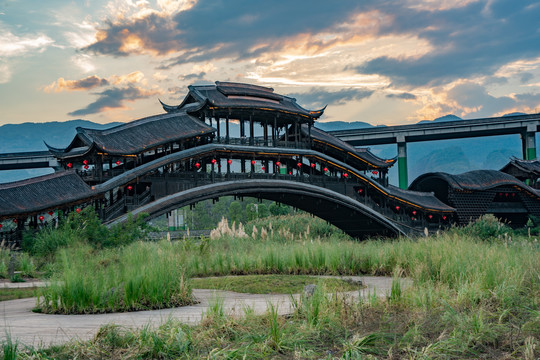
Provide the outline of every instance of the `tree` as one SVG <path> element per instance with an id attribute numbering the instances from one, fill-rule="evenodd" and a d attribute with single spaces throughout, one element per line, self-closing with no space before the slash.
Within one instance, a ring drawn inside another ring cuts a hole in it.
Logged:
<path id="1" fill-rule="evenodd" d="M 232 201 L 229 207 L 229 218 L 231 222 L 231 223 L 236 222 L 237 224 L 243 221 L 243 212 L 242 205 L 237 201 Z"/>
<path id="2" fill-rule="evenodd" d="M 266 204 L 262 203 L 258 205 L 258 216 L 259 218 L 263 218 L 269 216 L 269 212 L 268 207 Z"/>

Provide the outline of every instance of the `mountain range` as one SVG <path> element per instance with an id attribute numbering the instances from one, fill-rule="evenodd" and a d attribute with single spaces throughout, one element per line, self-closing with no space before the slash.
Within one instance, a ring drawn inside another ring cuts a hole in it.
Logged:
<path id="1" fill-rule="evenodd" d="M 407 145 L 409 172 L 409 181 L 413 180 L 418 176 L 427 172 L 441 171 L 451 173 L 459 173 L 479 169 L 500 169 L 507 163 L 512 156 L 521 157 L 521 141 L 518 135 L 507 135 L 503 136 L 411 143 Z M 76 133 L 76 127 L 82 127 L 96 129 L 103 129 L 118 125 L 119 123 L 99 124 L 85 120 L 78 119 L 64 122 L 10 124 L 0 126 L 0 153 L 4 153 L 47 150 L 44 142 L 52 146 L 61 148 L 67 146 Z M 0 172 L 0 183 L 10 182 L 51 172 L 48 168 L 31 170 L 4 171 Z M 331 122 L 320 122 L 315 125 L 324 131 L 356 129 L 374 127 L 366 122 L 350 122 L 335 121 Z M 381 158 L 394 158 L 397 154 L 397 145 L 379 145 L 370 147 L 371 151 Z M 419 123 L 465 120 L 453 115 L 447 115 L 433 120 L 424 120 Z M 397 184 L 397 166 L 393 166 L 389 174 L 391 183 Z M 239 124 L 231 123 L 231 137 L 238 131 Z M 261 135 L 256 131 L 256 136 Z"/>

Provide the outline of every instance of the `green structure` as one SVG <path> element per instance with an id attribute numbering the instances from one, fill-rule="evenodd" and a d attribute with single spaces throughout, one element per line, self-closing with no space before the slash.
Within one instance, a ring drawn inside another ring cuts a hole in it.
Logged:
<path id="1" fill-rule="evenodd" d="M 404 137 L 397 137 L 398 151 L 398 162 L 399 184 L 400 189 L 408 189 L 408 179 L 407 156 L 407 152 L 406 143 Z"/>

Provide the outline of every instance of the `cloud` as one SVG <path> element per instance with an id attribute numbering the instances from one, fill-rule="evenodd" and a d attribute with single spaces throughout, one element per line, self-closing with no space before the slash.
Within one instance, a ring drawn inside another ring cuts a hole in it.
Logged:
<path id="1" fill-rule="evenodd" d="M 4 63 L 0 63 L 0 84 L 6 83 L 9 82 L 9 81 L 11 77 L 11 71 L 8 65 Z"/>
<path id="2" fill-rule="evenodd" d="M 288 96 L 296 98 L 299 104 L 304 107 L 313 108 L 320 108 L 326 105 L 341 105 L 354 100 L 361 100 L 370 97 L 374 92 L 373 90 L 353 88 L 346 89 L 331 92 L 321 88 L 312 88 L 309 92 L 303 93 L 289 94 Z"/>
<path id="3" fill-rule="evenodd" d="M 526 72 L 527 73 L 522 73 L 520 76 L 520 81 L 522 84 L 526 84 L 531 80 L 534 78 L 534 74 Z"/>
<path id="4" fill-rule="evenodd" d="M 160 94 L 162 91 L 155 89 L 147 90 L 132 85 L 125 87 L 114 87 L 95 94 L 98 95 L 98 99 L 85 107 L 68 113 L 71 116 L 83 116 L 97 113 L 113 109 L 125 109 L 125 102 L 141 99 Z"/>
<path id="5" fill-rule="evenodd" d="M 406 100 L 413 100 L 417 99 L 416 95 L 415 95 L 411 93 L 404 92 L 402 93 L 391 93 L 386 95 L 387 98 L 394 98 Z"/>
<path id="6" fill-rule="evenodd" d="M 42 89 L 46 92 L 76 91 L 93 89 L 93 88 L 110 85 L 126 85 L 142 83 L 140 84 L 146 84 L 146 80 L 144 78 L 144 74 L 140 71 L 136 71 L 131 73 L 123 75 L 113 75 L 108 78 L 101 78 L 95 74 L 79 80 L 65 80 L 64 78 L 60 78 L 52 83 Z"/>
<path id="7" fill-rule="evenodd" d="M 530 0 L 517 3 L 510 0 L 495 0 L 487 2 L 473 2 L 460 7 L 436 11 L 429 11 L 418 9 L 405 8 L 397 3 L 385 1 L 378 4 L 381 11 L 393 14 L 394 21 L 382 27 L 378 35 L 401 33 L 415 33 L 419 38 L 426 39 L 432 45 L 433 50 L 419 58 L 411 59 L 393 58 L 390 54 L 372 59 L 357 67 L 357 71 L 361 73 L 385 75 L 390 78 L 394 84 L 405 85 L 413 87 L 446 84 L 461 78 L 468 78 L 493 74 L 503 65 L 520 59 L 538 57 L 538 47 L 530 45 L 540 43 L 540 33 L 537 28 L 537 20 L 540 15 L 540 7 L 534 5 L 536 1 Z"/>
<path id="8" fill-rule="evenodd" d="M 90 56 L 86 54 L 78 54 L 71 57 L 71 60 L 74 65 L 80 69 L 85 73 L 91 72 L 95 70 L 95 67 L 91 60 Z"/>
<path id="9" fill-rule="evenodd" d="M 0 56 L 5 58 L 19 56 L 23 55 L 32 51 L 42 51 L 55 42 L 50 38 L 44 34 L 40 34 L 28 36 L 18 36 L 5 29 L 0 29 Z"/>
<path id="10" fill-rule="evenodd" d="M 206 74 L 205 72 L 200 72 L 202 73 L 193 73 L 185 75 L 182 75 L 178 76 L 178 79 L 184 81 L 200 80 L 203 79 Z"/>
<path id="11" fill-rule="evenodd" d="M 0 22 L 0 84 L 9 82 L 12 75 L 12 67 L 15 57 L 19 57 L 26 56 L 34 52 L 42 52 L 55 42 L 52 39 L 43 34 L 28 35 L 22 36 L 17 36 L 7 29 L 2 27 Z"/>
<path id="12" fill-rule="evenodd" d="M 495 96 L 489 93 L 484 86 L 470 82 L 466 82 L 450 88 L 446 95 L 446 102 L 453 109 L 449 112 L 457 113 L 461 116 L 472 115 L 475 117 L 487 117 L 497 115 L 502 115 L 513 112 L 534 112 L 534 109 L 540 107 L 540 94 L 536 93 L 514 94 L 506 96 Z"/>
<path id="13" fill-rule="evenodd" d="M 94 89 L 92 88 L 109 85 L 110 82 L 107 79 L 101 78 L 96 75 L 94 75 L 78 80 L 65 80 L 64 78 L 60 78 L 56 81 L 45 87 L 43 91 L 47 92 L 75 91 Z"/>
<path id="14" fill-rule="evenodd" d="M 344 0 L 336 3 L 320 0 L 313 0 L 307 7 L 304 1 L 296 0 L 289 1 L 286 6 L 275 6 L 270 3 L 248 2 L 241 0 L 229 0 L 225 3 L 211 0 L 202 0 L 189 3 L 190 7 L 182 7 L 180 11 L 170 12 L 147 11 L 130 17 L 122 16 L 106 21 L 98 32 L 95 43 L 83 48 L 91 52 L 116 56 L 125 56 L 132 54 L 150 53 L 156 55 L 179 54 L 168 66 L 185 62 L 224 57 L 241 58 L 251 58 L 260 54 L 283 46 L 283 39 L 303 35 L 303 40 L 322 29 L 341 26 L 360 6 L 355 0 Z M 313 38 L 309 46 L 320 46 L 324 41 Z"/>

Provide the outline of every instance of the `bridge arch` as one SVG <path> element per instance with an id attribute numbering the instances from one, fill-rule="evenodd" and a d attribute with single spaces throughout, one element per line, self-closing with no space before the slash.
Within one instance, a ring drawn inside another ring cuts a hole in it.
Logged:
<path id="1" fill-rule="evenodd" d="M 309 184 L 290 181 L 266 179 L 249 179 L 209 184 L 176 193 L 159 199 L 138 208 L 131 213 L 136 216 L 141 213 L 148 213 L 151 219 L 169 212 L 175 209 L 209 199 L 227 196 L 240 196 L 260 198 L 275 201 L 301 209 L 321 218 L 333 224 L 351 236 L 362 239 L 371 236 L 395 236 L 404 235 L 404 231 L 392 221 L 363 204 L 349 197 L 328 189 Z M 127 220 L 128 215 L 124 215 L 114 220 L 110 224 L 120 223 Z"/>

